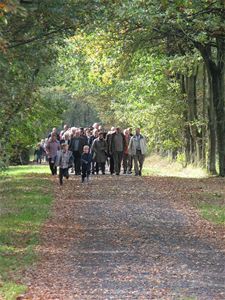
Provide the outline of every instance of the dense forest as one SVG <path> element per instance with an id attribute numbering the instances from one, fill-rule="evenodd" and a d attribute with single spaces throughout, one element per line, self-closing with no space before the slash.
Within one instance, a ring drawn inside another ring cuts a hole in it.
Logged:
<path id="1" fill-rule="evenodd" d="M 30 149 L 50 128 L 61 125 L 66 122 L 73 126 L 90 126 L 94 120 L 100 121 L 106 128 L 116 124 L 122 126 L 141 126 L 143 133 L 147 136 L 150 150 L 182 161 L 184 165 L 197 164 L 207 169 L 209 173 L 225 176 L 225 112 L 224 108 L 225 82 L 225 0 L 201 0 L 197 1 L 185 0 L 84 0 L 80 1 L 74 0 L 6 0 L 0 2 L 0 102 L 0 167 L 6 166 L 15 156 L 21 158 L 23 152 Z"/>

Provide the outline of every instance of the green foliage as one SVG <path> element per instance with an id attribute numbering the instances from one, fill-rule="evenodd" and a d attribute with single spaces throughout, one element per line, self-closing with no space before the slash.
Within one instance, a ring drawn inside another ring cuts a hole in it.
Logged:
<path id="1" fill-rule="evenodd" d="M 122 42 L 112 43 L 111 36 L 101 30 L 89 35 L 80 33 L 67 41 L 67 46 L 62 49 L 56 67 L 55 76 L 50 84 L 61 85 L 61 87 L 73 95 L 77 99 L 81 99 L 92 106 L 98 113 L 99 118 L 107 125 L 112 126 L 118 124 L 124 127 L 131 126 L 135 127 L 139 126 L 143 128 L 143 132 L 148 138 L 149 144 L 151 148 L 157 147 L 165 150 L 172 149 L 176 149 L 182 145 L 182 130 L 183 122 L 182 115 L 184 108 L 183 100 L 179 92 L 179 86 L 175 80 L 167 76 L 166 71 L 170 66 L 170 62 L 165 56 L 157 57 L 145 50 L 137 50 L 132 56 L 124 60 L 124 54 L 122 50 Z"/>
<path id="2" fill-rule="evenodd" d="M 73 109 L 69 109 L 72 106 L 76 107 L 76 115 L 71 120 L 73 124 L 78 125 L 78 123 L 75 119 L 80 119 L 82 126 L 83 119 L 82 115 L 86 115 L 91 112 L 91 121 L 101 120 L 106 124 L 110 124 L 109 120 L 112 116 L 110 108 L 110 92 L 109 88 L 112 84 L 113 72 L 116 72 L 112 66 L 114 62 L 111 57 L 108 57 L 103 46 L 103 38 L 100 38 L 99 45 L 95 35 L 88 36 L 84 34 L 78 33 L 78 35 L 72 38 L 67 40 L 63 48 L 60 49 L 60 53 L 57 64 L 54 67 L 54 72 L 55 76 L 50 79 L 46 84 L 48 86 L 54 85 L 56 89 L 60 89 L 62 93 L 66 94 L 69 99 L 71 100 L 67 110 L 64 115 L 71 115 Z M 110 60 L 112 64 L 108 64 Z M 83 122 L 86 124 L 87 127 L 87 122 Z M 109 44 L 107 47 L 110 48 Z"/>
<path id="3" fill-rule="evenodd" d="M 62 4 L 61 1 L 40 1 L 42 2 L 33 1 L 33 4 L 25 5 L 20 5 L 18 1 L 9 0 L 1 2 L 0 7 L 0 77 L 1 75 L 0 88 L 1 105 L 0 112 L 0 165 L 7 165 L 8 161 L 6 156 L 12 156 L 12 150 L 15 149 L 15 144 L 19 152 L 23 150 L 36 142 L 52 124 L 58 125 L 61 121 L 60 117 L 64 107 L 64 103 L 51 98 L 48 96 L 43 97 L 39 90 L 41 83 L 38 77 L 44 67 L 52 63 L 57 56 L 57 45 L 62 42 L 64 31 L 77 23 L 72 17 L 70 10 L 71 6 L 77 7 L 73 0 L 67 5 Z M 85 16 L 78 9 L 77 13 L 82 20 Z"/>
<path id="4" fill-rule="evenodd" d="M 181 75 L 189 76 L 194 75 L 196 74 L 196 70 L 202 60 L 202 59 L 199 53 L 196 49 L 194 52 L 195 53 L 188 53 L 184 55 L 174 55 L 173 58 L 170 58 L 169 63 L 170 65 L 168 71 L 170 75 L 183 74 Z"/>
<path id="5" fill-rule="evenodd" d="M 185 154 L 183 153 L 178 153 L 177 158 L 177 162 L 182 164 L 184 167 L 186 163 L 185 160 Z"/>
<path id="6" fill-rule="evenodd" d="M 177 75 L 190 76 L 195 73 L 204 52 L 209 49 L 212 66 L 222 66 L 222 52 L 224 36 L 224 5 L 222 1 L 185 1 L 128 0 L 108 1 L 101 0 L 79 1 L 32 1 L 31 5 L 21 5 L 16 1 L 10 0 L 0 6 L 0 75 L 2 79 L 0 83 L 1 108 L 0 113 L 0 161 L 7 163 L 5 153 L 11 154 L 11 149 L 19 142 L 21 149 L 30 145 L 43 134 L 50 123 L 56 125 L 61 123 L 61 114 L 63 110 L 65 120 L 75 124 L 79 122 L 86 125 L 85 115 L 91 109 L 91 119 L 97 113 L 96 119 L 109 126 L 117 123 L 124 127 L 130 125 L 143 127 L 151 146 L 165 150 L 178 149 L 183 145 L 184 114 L 185 110 L 184 95 L 181 95 Z M 78 118 L 73 118 L 72 108 L 77 107 Z M 58 103 L 55 97 L 60 90 Z M 50 107 L 55 107 L 54 113 L 50 112 Z M 202 115 L 197 121 L 204 122 Z M 54 93 L 54 97 L 49 97 L 48 93 Z M 37 128 L 34 133 L 31 128 Z"/>
<path id="7" fill-rule="evenodd" d="M 182 115 L 184 107 L 181 95 L 179 93 L 179 87 L 177 83 L 166 76 L 165 71 L 168 67 L 168 61 L 164 58 L 157 57 L 150 55 L 145 51 L 138 51 L 134 56 L 128 69 L 126 79 L 118 81 L 116 85 L 116 99 L 112 105 L 118 120 L 120 120 L 121 125 L 125 123 L 130 126 L 139 127 L 143 128 L 144 133 L 148 138 L 149 144 L 152 148 L 165 149 L 163 150 L 175 149 L 181 146 L 182 140 L 181 130 L 183 123 Z"/>
<path id="8" fill-rule="evenodd" d="M 42 13 L 44 8 L 36 5 L 27 7 L 19 5 L 17 1 L 7 1 L 7 5 L 3 6 L 4 14 L 2 17 L 8 21 L 0 23 L 1 35 L 5 42 L 5 47 L 0 48 L 0 77 L 1 75 L 0 88 L 1 105 L 0 112 L 0 166 L 7 166 L 12 157 L 17 158 L 32 145 L 36 143 L 53 124 L 57 125 L 61 123 L 61 115 L 65 107 L 65 103 L 53 98 L 48 95 L 44 95 L 40 90 L 40 85 L 39 74 L 43 68 L 52 63 L 56 57 L 57 53 L 57 46 L 53 39 L 46 42 L 44 46 L 39 40 L 38 36 L 45 35 L 46 31 L 43 33 L 43 24 L 49 17 L 46 10 L 41 19 L 37 19 L 38 15 Z M 52 27 L 50 21 L 48 26 Z M 54 17 L 51 22 L 54 23 Z"/>

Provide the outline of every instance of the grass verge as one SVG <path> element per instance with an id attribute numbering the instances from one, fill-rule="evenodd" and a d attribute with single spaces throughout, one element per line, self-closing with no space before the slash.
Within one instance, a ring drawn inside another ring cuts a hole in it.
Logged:
<path id="1" fill-rule="evenodd" d="M 202 217 L 215 224 L 221 225 L 225 225 L 225 196 L 223 191 L 221 188 L 221 191 L 213 192 L 203 192 L 200 197 L 200 201 L 197 202 L 197 207 Z"/>
<path id="2" fill-rule="evenodd" d="M 225 225 L 225 197 L 224 188 L 222 184 L 218 184 L 215 186 L 212 184 L 217 181 L 216 180 L 220 180 L 215 178 L 215 182 L 209 181 L 207 186 L 207 190 L 203 191 L 199 193 L 193 193 L 191 196 L 191 202 L 193 206 L 197 209 L 200 216 L 214 224 L 219 225 Z M 211 189 L 211 191 L 208 190 Z"/>
<path id="3" fill-rule="evenodd" d="M 198 208 L 202 217 L 215 224 L 221 224 L 225 225 L 225 205 L 222 205 L 224 206 L 213 204 L 203 203 L 199 205 Z"/>
<path id="4" fill-rule="evenodd" d="M 0 296 L 7 300 L 12 300 L 25 291 L 26 287 L 19 284 L 22 272 L 25 268 L 35 261 L 35 247 L 38 243 L 39 231 L 43 223 L 49 215 L 50 208 L 53 198 L 53 190 L 46 175 L 31 174 L 31 172 L 39 173 L 46 173 L 46 167 L 42 166 L 35 166 L 31 167 L 16 167 L 10 168 L 5 176 L 0 178 L 0 266 Z"/>
<path id="5" fill-rule="evenodd" d="M 193 178 L 203 178 L 208 177 L 207 172 L 201 168 L 200 167 L 188 166 L 184 168 L 181 163 L 177 162 L 173 162 L 171 161 L 167 158 L 163 158 L 159 156 L 154 154 L 149 156 L 150 157 L 146 157 L 143 168 L 143 175 L 148 176 L 170 176 L 174 177 Z"/>
<path id="6" fill-rule="evenodd" d="M 167 158 L 163 158 L 157 155 L 152 155 L 147 157 L 144 163 L 143 175 L 148 176 L 167 176 L 189 178 L 207 178 L 208 176 L 206 171 L 199 167 L 190 166 L 183 168 L 181 163 L 175 162 L 170 162 Z M 198 209 L 200 216 L 209 221 L 214 224 L 221 225 L 225 225 L 225 196 L 223 188 L 219 189 L 218 187 L 214 192 L 209 192 L 201 193 L 202 196 L 196 195 L 195 200 L 193 204 Z"/>
<path id="7" fill-rule="evenodd" d="M 12 176 L 19 176 L 29 174 L 44 174 L 49 173 L 49 167 L 50 166 L 42 164 L 44 165 L 32 165 L 16 166 L 12 166 L 7 169 L 5 173 L 5 175 Z"/>

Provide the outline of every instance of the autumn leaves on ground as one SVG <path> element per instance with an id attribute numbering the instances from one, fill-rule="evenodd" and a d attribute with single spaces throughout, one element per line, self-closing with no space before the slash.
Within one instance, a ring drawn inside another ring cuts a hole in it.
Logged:
<path id="1" fill-rule="evenodd" d="M 44 177 L 44 190 L 48 186 L 53 186 L 55 199 L 52 203 L 50 215 L 42 227 L 38 244 L 35 249 L 37 256 L 33 263 L 15 275 L 12 270 L 9 276 L 28 289 L 16 299 L 54 299 L 67 300 L 78 299 L 82 300 L 89 299 L 97 300 L 108 299 L 122 300 L 127 299 L 225 299 L 225 272 L 224 268 L 225 252 L 224 208 L 225 204 L 225 180 L 217 178 L 192 179 L 146 176 L 142 177 L 128 176 L 92 176 L 90 184 L 80 184 L 80 178 L 71 175 L 70 179 L 64 183 L 63 187 L 59 187 L 57 178 Z M 40 175 L 33 175 L 35 179 L 40 180 Z"/>

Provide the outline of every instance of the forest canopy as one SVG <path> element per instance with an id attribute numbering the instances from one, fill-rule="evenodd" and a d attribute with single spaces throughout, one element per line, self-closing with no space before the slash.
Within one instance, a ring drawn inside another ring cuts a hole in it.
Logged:
<path id="1" fill-rule="evenodd" d="M 178 0 L 173 1 L 165 0 L 128 0 L 106 1 L 102 0 L 78 1 L 23 0 L 19 1 L 0 1 L 0 92 L 1 96 L 0 129 L 1 164 L 6 164 L 17 148 L 18 153 L 31 147 L 53 126 L 60 126 L 64 121 L 76 126 L 87 126 L 95 119 L 107 127 L 115 124 L 132 127 L 140 126 L 148 139 L 150 149 L 164 155 L 168 154 L 175 158 L 179 157 L 186 164 L 200 164 L 213 174 L 225 175 L 225 152 L 224 79 L 225 47 L 225 1 L 200 0 L 196 1 Z M 217 160 L 219 167 L 216 171 Z"/>

